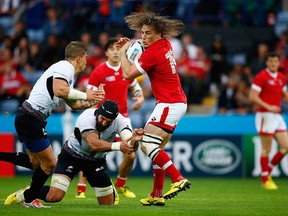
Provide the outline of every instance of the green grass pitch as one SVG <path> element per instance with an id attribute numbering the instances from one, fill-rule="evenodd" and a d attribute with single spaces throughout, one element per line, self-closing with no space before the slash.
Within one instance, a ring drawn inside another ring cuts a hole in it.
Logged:
<path id="1" fill-rule="evenodd" d="M 53 208 L 47 209 L 27 209 L 21 208 L 21 204 L 17 205 L 4 206 L 3 202 L 8 195 L 26 185 L 30 182 L 30 176 L 22 176 L 13 178 L 0 178 L 0 216 L 30 216 L 34 215 L 41 216 L 51 215 L 55 216 L 70 216 L 75 215 L 80 216 L 84 215 L 91 216 L 100 215 L 127 216 L 131 215 L 140 216 L 167 216 L 174 215 L 179 216 L 224 215 L 254 216 L 257 215 L 266 216 L 275 216 L 288 215 L 288 181 L 284 178 L 274 178 L 280 189 L 273 191 L 266 191 L 261 186 L 260 180 L 256 178 L 241 179 L 231 178 L 190 178 L 192 185 L 190 189 L 180 193 L 173 199 L 166 201 L 165 207 L 151 206 L 142 206 L 139 201 L 140 198 L 144 198 L 151 192 L 153 179 L 148 177 L 144 178 L 136 177 L 130 177 L 127 182 L 130 189 L 136 193 L 137 199 L 126 199 L 120 196 L 120 202 L 118 206 L 101 206 L 97 203 L 94 192 L 89 186 L 87 189 L 87 199 L 75 199 L 77 177 L 71 184 L 65 198 L 59 203 L 45 203 Z M 169 189 L 170 183 L 167 178 L 165 185 L 164 193 Z"/>

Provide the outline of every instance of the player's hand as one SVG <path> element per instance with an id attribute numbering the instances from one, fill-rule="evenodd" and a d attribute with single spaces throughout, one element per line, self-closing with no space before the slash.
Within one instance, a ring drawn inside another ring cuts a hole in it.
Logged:
<path id="1" fill-rule="evenodd" d="M 139 146 L 139 141 L 141 141 L 143 137 L 144 133 L 145 132 L 143 128 L 138 128 L 140 129 L 134 129 L 132 134 L 132 138 L 130 144 L 132 147 L 133 145 L 133 150 L 136 152 L 138 150 Z"/>
<path id="2" fill-rule="evenodd" d="M 132 137 L 129 138 L 125 140 L 122 140 L 120 146 L 120 151 L 125 154 L 131 154 L 133 151 L 134 153 L 133 146 L 132 146 L 127 142 L 131 141 Z"/>
<path id="3" fill-rule="evenodd" d="M 98 102 L 103 100 L 105 97 L 104 85 L 103 84 L 100 84 L 99 88 L 98 86 L 98 90 L 93 90 L 93 87 L 90 88 L 86 90 L 87 98 L 86 100 L 94 100 L 98 101 Z"/>
<path id="4" fill-rule="evenodd" d="M 130 140 L 135 141 L 141 141 L 143 136 L 145 132 L 146 131 L 142 128 L 136 128 L 135 130 L 134 128 L 132 135 L 132 139 Z"/>
<path id="5" fill-rule="evenodd" d="M 271 105 L 267 108 L 268 110 L 269 111 L 275 113 L 280 113 L 281 112 L 281 108 L 277 106 Z"/>
<path id="6" fill-rule="evenodd" d="M 133 100 L 137 101 L 135 103 L 131 105 L 130 109 L 134 111 L 139 110 L 142 105 L 144 101 L 144 96 L 141 94 L 138 95 L 133 97 L 132 96 L 132 100 Z"/>
<path id="7" fill-rule="evenodd" d="M 115 43 L 116 47 L 121 48 L 128 42 L 130 41 L 130 39 L 126 37 L 122 37 Z"/>

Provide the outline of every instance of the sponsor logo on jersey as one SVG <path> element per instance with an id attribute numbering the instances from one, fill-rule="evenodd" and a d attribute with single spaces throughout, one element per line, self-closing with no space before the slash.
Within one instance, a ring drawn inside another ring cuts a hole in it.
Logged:
<path id="1" fill-rule="evenodd" d="M 116 80 L 115 76 L 109 76 L 104 79 L 108 82 L 111 82 Z"/>
<path id="2" fill-rule="evenodd" d="M 241 153 L 237 146 L 231 142 L 225 140 L 217 139 L 213 139 L 204 142 L 198 145 L 195 150 L 193 158 L 195 165 L 202 171 L 211 174 L 225 174 L 230 172 L 237 168 L 241 161 Z"/>

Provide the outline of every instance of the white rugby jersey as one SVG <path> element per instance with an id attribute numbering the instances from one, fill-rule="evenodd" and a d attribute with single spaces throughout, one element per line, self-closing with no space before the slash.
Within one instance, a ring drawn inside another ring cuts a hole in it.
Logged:
<path id="1" fill-rule="evenodd" d="M 84 140 L 84 139 L 81 138 L 81 142 L 80 144 L 75 135 L 74 131 L 68 139 L 67 143 L 69 148 L 77 154 L 86 159 L 93 160 L 103 158 L 106 156 L 107 152 L 93 152 Z M 132 129 L 130 125 L 126 123 L 125 117 L 124 117 L 119 113 L 117 117 L 112 123 L 106 130 L 102 132 L 98 132 L 100 136 L 100 139 L 109 142 L 113 142 L 114 138 L 115 138 L 116 134 L 120 135 L 120 132 L 125 128 L 129 128 L 132 132 Z M 80 132 L 81 133 L 86 130 L 93 130 L 97 131 L 96 126 L 96 117 L 94 114 L 97 109 L 92 108 L 94 109 L 87 109 L 77 118 L 74 129 L 79 128 Z"/>
<path id="2" fill-rule="evenodd" d="M 52 86 L 53 82 L 53 78 L 60 78 L 66 80 L 71 89 L 73 87 L 75 70 L 73 66 L 70 62 L 65 60 L 62 60 L 50 66 L 41 76 L 34 85 L 29 97 L 27 100 L 35 110 L 37 110 L 46 115 L 49 116 L 54 109 L 59 105 L 60 98 L 54 95 Z"/>

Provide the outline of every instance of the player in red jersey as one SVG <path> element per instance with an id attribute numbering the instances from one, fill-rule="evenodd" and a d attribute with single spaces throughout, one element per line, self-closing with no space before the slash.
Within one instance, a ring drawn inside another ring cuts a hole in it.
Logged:
<path id="1" fill-rule="evenodd" d="M 123 37 L 117 42 L 117 46 L 122 47 L 121 52 L 121 59 L 123 75 L 125 79 L 133 79 L 146 73 L 150 79 L 152 91 L 156 100 L 156 105 L 152 113 L 145 126 L 145 133 L 142 140 L 141 150 L 152 160 L 154 177 L 154 186 L 151 194 L 146 198 L 139 200 L 142 205 L 165 205 L 165 199 L 169 199 L 174 197 L 180 192 L 190 188 L 191 183 L 184 178 L 172 162 L 169 155 L 164 151 L 164 147 L 170 139 L 177 124 L 184 115 L 187 109 L 186 97 L 181 86 L 176 63 L 170 42 L 164 37 L 169 35 L 178 36 L 184 29 L 184 25 L 182 21 L 176 20 L 171 20 L 166 17 L 160 16 L 150 12 L 133 13 L 125 17 L 125 21 L 130 29 L 137 31 L 141 31 L 141 38 L 143 42 L 145 50 L 142 54 L 140 58 L 131 65 L 125 54 L 128 48 L 131 43 L 129 38 Z M 166 172 L 172 181 L 170 190 L 163 195 L 164 182 Z"/>
<path id="2" fill-rule="evenodd" d="M 287 153 L 288 149 L 288 143 L 287 126 L 281 114 L 281 103 L 283 98 L 285 102 L 288 102 L 288 97 L 285 77 L 282 73 L 278 72 L 280 61 L 279 57 L 275 54 L 269 54 L 266 61 L 267 68 L 261 71 L 255 76 L 250 93 L 250 99 L 252 103 L 258 105 L 258 109 L 256 113 L 255 120 L 256 128 L 261 140 L 262 146 L 262 151 L 260 161 L 262 170 L 261 172 L 262 184 L 265 189 L 270 190 L 275 190 L 278 188 L 270 176 L 273 167 L 280 163 L 280 162 Z M 279 151 L 276 153 L 270 161 L 268 157 L 270 152 L 273 138 L 275 139 L 280 147 Z"/>
<path id="3" fill-rule="evenodd" d="M 118 104 L 119 108 L 119 112 L 125 117 L 126 123 L 128 125 L 132 128 L 130 119 L 128 116 L 128 91 L 130 90 L 134 97 L 132 98 L 135 102 L 130 109 L 133 110 L 138 110 L 142 105 L 144 101 L 144 98 L 142 93 L 142 89 L 136 79 L 129 80 L 125 80 L 122 75 L 122 72 L 120 58 L 120 48 L 116 47 L 115 43 L 118 41 L 114 38 L 110 38 L 107 42 L 104 48 L 107 56 L 107 61 L 103 63 L 94 69 L 89 79 L 87 88 L 96 87 L 101 85 L 99 84 L 104 84 L 105 92 L 105 99 L 114 101 Z M 119 167 L 119 172 L 116 180 L 115 187 L 118 193 L 123 195 L 126 198 L 134 198 L 137 196 L 126 187 L 126 181 L 129 174 L 132 169 L 136 155 L 133 153 L 128 155 L 123 154 L 123 160 Z M 86 179 L 80 176 L 83 174 L 81 172 L 80 175 L 77 190 L 76 198 L 85 198 L 86 184 Z M 101 106 L 101 102 L 97 106 Z"/>

